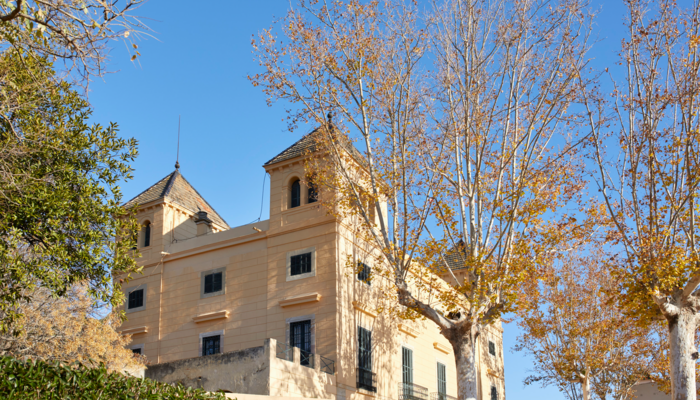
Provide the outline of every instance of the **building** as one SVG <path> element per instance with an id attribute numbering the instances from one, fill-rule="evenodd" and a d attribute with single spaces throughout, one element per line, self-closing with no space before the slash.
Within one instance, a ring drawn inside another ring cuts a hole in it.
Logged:
<path id="1" fill-rule="evenodd" d="M 366 262 L 344 225 L 325 212 L 315 200 L 315 190 L 304 186 L 304 161 L 313 142 L 308 134 L 263 165 L 270 176 L 270 219 L 232 229 L 177 169 L 126 204 L 138 207 L 140 264 L 144 272 L 125 285 L 127 321 L 120 328 L 123 333 L 133 335 L 131 348 L 149 359 L 147 378 L 239 394 L 334 399 L 445 400 L 458 395 L 453 350 L 431 321 L 403 321 L 385 313 L 378 312 L 382 283 L 371 279 L 370 266 L 357 271 L 347 265 Z M 502 333 L 500 323 L 482 334 L 478 356 L 480 399 L 505 399 Z"/>

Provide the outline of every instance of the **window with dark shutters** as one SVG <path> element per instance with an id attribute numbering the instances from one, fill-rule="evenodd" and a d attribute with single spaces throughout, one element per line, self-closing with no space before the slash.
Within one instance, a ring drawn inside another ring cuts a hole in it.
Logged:
<path id="1" fill-rule="evenodd" d="M 445 400 L 447 391 L 446 390 L 447 385 L 446 378 L 446 367 L 444 364 L 437 362 L 437 386 L 439 398 L 438 400 Z"/>
<path id="2" fill-rule="evenodd" d="M 141 307 L 143 306 L 144 290 L 142 289 L 137 289 L 139 290 L 134 290 L 129 293 L 128 300 L 128 308 L 131 309 Z"/>
<path id="3" fill-rule="evenodd" d="M 308 188 L 308 203 L 313 203 L 317 201 L 318 199 L 318 193 L 317 189 L 316 184 L 310 181 L 308 183 L 309 187 Z"/>
<path id="4" fill-rule="evenodd" d="M 372 372 L 372 348 L 371 331 L 361 327 L 358 327 L 358 368 L 365 371 Z"/>
<path id="5" fill-rule="evenodd" d="M 405 347 L 402 347 L 402 375 L 403 383 L 413 383 L 413 351 Z"/>
<path id="6" fill-rule="evenodd" d="M 310 361 L 311 345 L 311 323 L 310 319 L 305 321 L 302 321 L 290 323 L 290 345 L 298 348 L 302 351 L 300 363 L 302 365 L 309 365 Z"/>
<path id="7" fill-rule="evenodd" d="M 496 387 L 495 386 L 491 386 L 490 396 L 490 400 L 498 400 L 498 392 Z"/>
<path id="8" fill-rule="evenodd" d="M 303 254 L 295 255 L 290 257 L 291 271 L 291 275 L 293 276 L 312 272 L 311 265 L 311 253 L 305 253 Z"/>
<path id="9" fill-rule="evenodd" d="M 490 341 L 488 343 L 489 354 L 493 356 L 495 356 L 496 355 L 495 344 L 494 342 Z"/>
<path id="10" fill-rule="evenodd" d="M 203 356 L 215 354 L 220 354 L 220 335 L 215 335 L 217 336 L 212 336 L 203 338 L 203 343 L 202 354 Z"/>
<path id="11" fill-rule="evenodd" d="M 215 273 L 209 274 L 204 277 L 205 282 L 204 283 L 204 292 L 205 294 L 209 293 L 213 293 L 221 291 L 223 287 L 223 272 L 217 272 Z"/>
<path id="12" fill-rule="evenodd" d="M 291 189 L 291 203 L 290 208 L 300 207 L 301 203 L 301 191 L 300 182 L 299 180 L 295 180 L 292 184 Z"/>

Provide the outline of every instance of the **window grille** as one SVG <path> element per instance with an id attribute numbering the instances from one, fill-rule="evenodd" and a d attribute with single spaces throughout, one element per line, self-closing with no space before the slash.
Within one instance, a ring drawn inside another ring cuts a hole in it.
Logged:
<path id="1" fill-rule="evenodd" d="M 301 181 L 297 180 L 292 184 L 291 189 L 291 208 L 299 207 L 301 204 L 301 191 L 300 182 Z"/>
<path id="2" fill-rule="evenodd" d="M 202 355 L 204 356 L 209 355 L 216 354 L 220 353 L 220 335 L 215 335 L 217 336 L 212 336 L 203 338 L 203 348 Z"/>
<path id="3" fill-rule="evenodd" d="M 357 279 L 369 285 L 371 285 L 370 281 L 371 273 L 371 267 L 361 262 L 358 262 L 358 266 Z"/>
<path id="4" fill-rule="evenodd" d="M 205 282 L 204 283 L 204 292 L 205 294 L 209 293 L 213 293 L 221 291 L 223 287 L 223 272 L 217 272 L 215 273 L 209 274 L 204 277 Z"/>
<path id="5" fill-rule="evenodd" d="M 311 265 L 311 252 L 292 256 L 291 257 L 290 261 L 291 265 L 291 275 L 293 276 L 312 272 Z"/>
<path id="6" fill-rule="evenodd" d="M 142 289 L 137 289 L 139 290 L 134 290 L 129 293 L 128 304 L 128 308 L 131 309 L 141 307 L 143 306 L 143 298 L 144 290 Z"/>
<path id="7" fill-rule="evenodd" d="M 371 331 L 361 327 L 358 327 L 358 368 L 365 371 L 372 372 L 372 348 Z"/>

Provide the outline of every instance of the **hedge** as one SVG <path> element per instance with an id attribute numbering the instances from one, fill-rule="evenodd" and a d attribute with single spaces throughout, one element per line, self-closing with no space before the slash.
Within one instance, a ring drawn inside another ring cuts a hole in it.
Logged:
<path id="1" fill-rule="evenodd" d="M 168 399 L 202 400 L 225 399 L 222 394 L 207 392 L 201 389 L 194 389 L 171 385 L 152 380 L 133 377 L 115 372 L 108 372 L 105 366 L 91 367 L 76 363 L 68 365 L 38 361 L 22 361 L 9 357 L 0 357 L 0 399 L 95 400 L 100 399 L 109 400 L 114 399 L 135 400 Z"/>

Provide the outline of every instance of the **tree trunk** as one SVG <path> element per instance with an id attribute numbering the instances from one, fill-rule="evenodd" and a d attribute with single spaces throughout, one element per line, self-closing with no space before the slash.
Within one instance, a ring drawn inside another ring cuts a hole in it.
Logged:
<path id="1" fill-rule="evenodd" d="M 695 365 L 697 358 L 697 352 L 695 348 L 694 340 L 696 327 L 695 316 L 693 310 L 688 307 L 682 307 L 678 315 L 668 319 L 670 359 L 671 366 L 672 400 L 696 400 L 696 380 Z"/>
<path id="2" fill-rule="evenodd" d="M 590 400 L 590 373 L 586 367 L 586 374 L 582 381 L 582 400 Z"/>
<path id="3" fill-rule="evenodd" d="M 458 400 L 476 400 L 478 393 L 478 384 L 476 362 L 476 350 L 475 341 L 470 333 L 466 333 L 461 337 L 452 340 L 448 339 L 452 345 L 454 350 L 457 374 L 458 394 Z"/>

